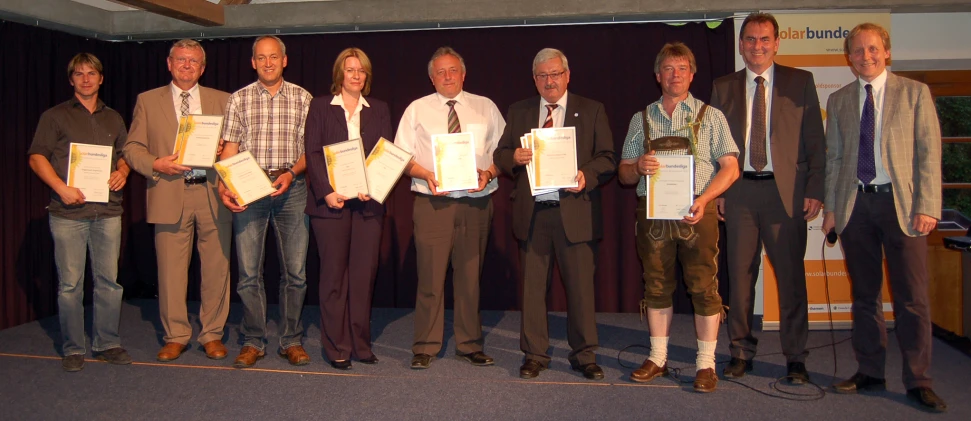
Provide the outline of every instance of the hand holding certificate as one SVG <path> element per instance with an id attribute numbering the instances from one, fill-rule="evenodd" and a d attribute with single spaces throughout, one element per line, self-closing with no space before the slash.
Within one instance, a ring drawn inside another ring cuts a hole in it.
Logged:
<path id="1" fill-rule="evenodd" d="M 368 191 L 371 198 L 383 204 L 388 195 L 401 176 L 405 168 L 412 158 L 411 154 L 382 137 L 373 148 L 365 162 L 367 177 Z"/>
<path id="2" fill-rule="evenodd" d="M 236 197 L 237 204 L 242 207 L 254 202 L 277 191 L 271 184 L 270 180 L 249 151 L 245 151 L 231 157 L 215 163 L 214 167 L 225 185 Z"/>
<path id="3" fill-rule="evenodd" d="M 70 143 L 69 164 L 66 185 L 79 189 L 82 193 L 86 202 L 108 203 L 109 199 L 111 166 L 114 156 L 112 147 L 77 143 Z"/>
<path id="4" fill-rule="evenodd" d="M 535 183 L 534 169 L 531 161 L 530 163 L 526 165 L 527 175 L 532 196 L 538 196 L 556 191 L 558 189 L 537 189 Z M 526 134 L 520 138 L 522 148 L 529 149 L 532 136 L 531 134 Z"/>
<path id="5" fill-rule="evenodd" d="M 694 201 L 694 157 L 690 155 L 654 155 L 661 166 L 655 174 L 646 177 L 646 219 L 682 220 L 686 216 L 690 216 L 690 209 Z"/>
<path id="6" fill-rule="evenodd" d="M 438 184 L 437 191 L 442 192 L 476 189 L 479 185 L 479 176 L 476 164 L 475 136 L 471 133 L 454 133 L 450 134 L 432 135 L 431 140 L 435 180 Z"/>
<path id="7" fill-rule="evenodd" d="M 368 194 L 369 190 L 363 148 L 362 139 L 355 139 L 324 146 L 323 148 L 329 181 L 331 186 L 339 195 L 355 199 L 359 193 Z"/>
<path id="8" fill-rule="evenodd" d="M 211 168 L 216 159 L 216 151 L 218 147 L 223 120 L 223 115 L 189 115 L 180 118 L 175 145 L 173 153 L 178 155 L 176 163 L 184 166 L 202 168 Z"/>
<path id="9" fill-rule="evenodd" d="M 533 152 L 533 157 L 531 163 L 535 177 L 535 184 L 538 189 L 578 188 L 577 176 L 578 170 L 577 160 L 575 128 L 571 127 L 555 128 L 533 129 L 531 133 L 532 137 L 531 148 Z"/>

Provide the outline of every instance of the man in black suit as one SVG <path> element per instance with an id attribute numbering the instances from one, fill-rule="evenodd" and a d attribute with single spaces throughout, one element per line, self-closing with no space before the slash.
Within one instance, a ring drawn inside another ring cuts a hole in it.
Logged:
<path id="1" fill-rule="evenodd" d="M 731 360 L 722 372 L 726 378 L 739 378 L 752 369 L 758 341 L 752 333 L 755 285 L 758 276 L 763 243 L 778 280 L 782 351 L 787 360 L 787 379 L 792 384 L 803 384 L 809 381 L 805 363 L 808 353 L 805 348 L 808 335 L 808 306 L 804 260 L 807 238 L 807 221 L 818 216 L 823 197 L 825 142 L 818 97 L 812 73 L 774 63 L 773 59 L 779 48 L 779 26 L 772 14 L 754 13 L 743 20 L 738 46 L 747 68 L 717 79 L 714 83 L 711 104 L 725 114 L 740 153 L 738 161 L 743 176 L 717 200 L 719 216 L 726 222 L 728 263 L 730 280 L 728 326 Z"/>
<path id="2" fill-rule="evenodd" d="M 567 297 L 568 321 L 568 341 L 572 350 L 569 355 L 571 367 L 589 379 L 604 379 L 603 370 L 596 364 L 597 332 L 594 311 L 594 276 L 598 241 L 602 236 L 600 185 L 608 181 L 616 170 L 616 161 L 612 136 L 603 104 L 567 92 L 570 74 L 567 58 L 558 50 L 546 47 L 535 56 L 532 67 L 534 80 L 540 95 L 515 103 L 510 107 L 506 117 L 507 124 L 494 155 L 494 163 L 515 180 L 516 186 L 512 194 L 514 235 L 520 240 L 521 262 L 523 270 L 523 291 L 521 345 L 527 359 L 519 371 L 522 378 L 534 378 L 550 364 L 546 301 L 551 278 L 551 257 L 558 262 Z M 562 189 L 532 197 L 525 165 L 532 159 L 532 151 L 521 147 L 519 138 L 532 128 L 576 127 L 577 187 Z"/>

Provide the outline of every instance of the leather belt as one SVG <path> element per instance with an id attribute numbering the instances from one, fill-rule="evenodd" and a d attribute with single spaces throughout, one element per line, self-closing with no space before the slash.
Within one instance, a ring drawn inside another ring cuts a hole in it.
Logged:
<path id="1" fill-rule="evenodd" d="M 774 180 L 774 172 L 764 172 L 766 171 L 759 172 L 745 171 L 742 175 L 744 179 L 751 180 L 757 180 L 755 181 L 764 180 Z"/>
<path id="2" fill-rule="evenodd" d="M 277 169 L 263 169 L 263 170 L 271 180 L 274 180 L 280 176 L 290 171 L 290 168 L 281 168 Z"/>
<path id="3" fill-rule="evenodd" d="M 885 184 L 876 184 L 858 185 L 858 191 L 865 193 L 892 193 L 892 183 L 887 183 Z"/>
<path id="4" fill-rule="evenodd" d="M 560 206 L 560 202 L 558 201 L 549 200 L 545 201 L 535 201 L 536 205 L 548 208 L 555 208 Z"/>
<path id="5" fill-rule="evenodd" d="M 185 185 L 192 185 L 205 183 L 208 181 L 206 177 L 188 177 L 190 178 L 183 178 Z"/>

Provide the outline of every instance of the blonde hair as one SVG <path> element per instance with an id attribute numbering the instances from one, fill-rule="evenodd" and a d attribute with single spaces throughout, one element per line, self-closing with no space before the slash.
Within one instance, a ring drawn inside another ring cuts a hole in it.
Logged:
<path id="1" fill-rule="evenodd" d="M 341 93 L 344 80 L 344 64 L 347 58 L 354 57 L 359 60 L 366 76 L 364 86 L 361 92 L 365 96 L 369 95 L 372 79 L 372 65 L 367 55 L 360 49 L 356 47 L 351 47 L 345 49 L 338 55 L 333 67 L 333 81 L 330 90 L 330 94 L 337 95 Z"/>

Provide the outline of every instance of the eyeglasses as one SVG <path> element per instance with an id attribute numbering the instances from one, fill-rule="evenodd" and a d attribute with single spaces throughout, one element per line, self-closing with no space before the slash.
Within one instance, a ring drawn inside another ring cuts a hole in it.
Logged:
<path id="1" fill-rule="evenodd" d="M 198 67 L 202 64 L 201 63 L 200 61 L 194 58 L 180 57 L 173 57 L 174 61 L 179 65 L 183 65 L 187 62 L 193 67 Z"/>
<path id="2" fill-rule="evenodd" d="M 566 72 L 555 72 L 553 73 L 543 73 L 534 75 L 534 77 L 538 80 L 546 80 L 547 78 L 551 79 L 555 81 L 559 80 Z"/>

